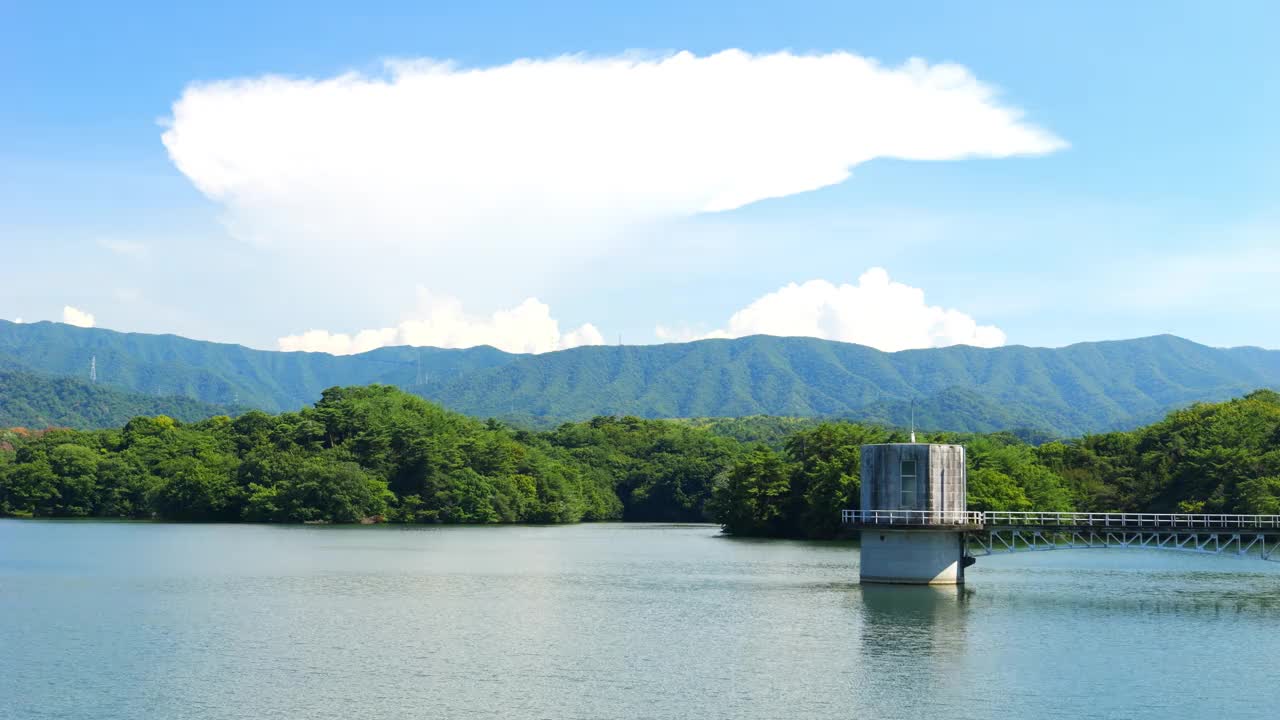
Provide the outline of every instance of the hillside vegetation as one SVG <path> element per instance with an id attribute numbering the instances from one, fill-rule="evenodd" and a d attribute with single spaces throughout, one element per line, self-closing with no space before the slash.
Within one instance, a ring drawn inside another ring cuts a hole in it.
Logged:
<path id="1" fill-rule="evenodd" d="M 500 416 L 509 408 L 549 418 L 581 419 L 599 414 L 633 414 L 646 417 L 683 417 L 765 415 L 834 417 L 899 426 L 908 425 L 913 397 L 918 426 L 977 432 L 1014 430 L 1060 437 L 1130 427 L 1157 419 L 1169 410 L 1198 401 L 1223 400 L 1260 387 L 1280 387 L 1280 352 L 1247 349 L 1218 350 L 1168 336 L 1128 341 L 1084 344 L 1059 349 L 954 347 L 887 353 L 860 346 L 814 339 L 760 337 L 644 347 L 592 347 L 528 357 L 466 375 L 426 394 L 450 408 L 478 416 Z"/>
<path id="2" fill-rule="evenodd" d="M 183 424 L 165 416 L 135 418 L 116 431 L 0 432 L 0 513 L 21 516 L 158 518 L 187 521 L 553 523 L 599 520 L 717 521 L 736 534 L 829 538 L 838 531 L 839 510 L 857 506 L 861 444 L 905 441 L 903 434 L 879 426 L 834 422 L 798 425 L 774 446 L 751 438 L 773 440 L 778 426 L 759 418 L 703 424 L 624 417 L 600 417 L 542 432 L 514 430 L 495 421 L 479 422 L 390 387 L 377 386 L 328 389 L 314 407 L 273 416 L 258 411 Z M 968 447 L 970 508 L 994 510 L 1189 511 L 1280 513 L 1280 394 L 1262 390 L 1226 403 L 1194 405 L 1146 428 L 1031 446 L 1010 434 L 933 434 L 921 440 L 964 443 Z"/>
<path id="3" fill-rule="evenodd" d="M 56 377 L 26 372 L 0 370 L 0 427 L 31 427 L 35 428 L 62 427 L 85 429 L 119 426 L 136 416 L 153 415 L 166 415 L 181 421 L 191 422 L 230 412 L 229 408 L 202 402 L 188 397 L 157 397 L 125 392 L 101 385 L 65 377 Z"/>
<path id="4" fill-rule="evenodd" d="M 1045 439 L 1136 427 L 1193 402 L 1226 400 L 1257 388 L 1280 389 L 1280 351 L 1211 348 L 1170 336 L 1085 344 L 1053 349 L 1014 346 L 992 349 L 957 347 L 886 353 L 862 346 L 808 338 L 754 337 L 652 346 L 596 346 L 536 355 L 509 354 L 486 346 L 460 350 L 397 347 L 350 356 L 257 350 L 166 335 L 129 334 L 50 323 L 17 324 L 0 321 L 0 367 L 83 379 L 96 355 L 101 385 L 146 395 L 184 396 L 219 405 L 234 405 L 274 412 L 303 408 L 329 386 L 392 384 L 474 417 L 495 417 L 523 427 L 542 428 L 603 415 L 630 415 L 647 418 L 736 417 L 754 415 L 832 418 L 898 426 L 908 425 L 913 401 L 918 426 L 970 432 L 1015 431 L 1024 438 Z"/>
<path id="5" fill-rule="evenodd" d="M 412 388 L 421 379 L 427 385 L 444 382 L 456 375 L 510 361 L 516 356 L 486 346 L 457 351 L 432 348 L 383 348 L 355 356 L 335 356 L 323 353 L 263 351 L 236 345 L 199 341 L 176 336 L 126 333 L 47 322 L 18 324 L 0 320 L 0 369 L 15 367 L 37 373 L 87 378 L 91 359 L 96 357 L 100 385 L 148 395 L 183 396 L 214 404 L 240 406 L 274 412 L 299 409 L 314 401 L 324 389 L 335 386 L 362 385 L 377 382 Z"/>

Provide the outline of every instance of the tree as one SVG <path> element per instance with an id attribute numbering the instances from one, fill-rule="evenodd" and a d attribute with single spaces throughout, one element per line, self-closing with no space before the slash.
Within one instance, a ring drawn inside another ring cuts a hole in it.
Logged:
<path id="1" fill-rule="evenodd" d="M 784 511 L 790 488 L 788 468 L 782 456 L 766 447 L 757 446 L 716 480 L 709 509 L 713 518 L 729 532 L 742 535 L 780 535 L 785 523 Z"/>
<path id="2" fill-rule="evenodd" d="M 52 509 L 52 514 L 67 516 L 87 516 L 95 514 L 98 504 L 97 474 L 101 455 L 86 446 L 69 443 L 56 445 L 49 453 L 50 470 L 58 477 L 59 493 L 58 501 Z"/>
<path id="3" fill-rule="evenodd" d="M 788 514 L 791 520 L 788 534 L 816 538 L 833 538 L 840 530 L 840 511 L 858 507 L 860 487 L 861 445 L 886 441 L 888 433 L 882 428 L 846 423 L 825 423 L 816 427 L 793 434 L 785 442 L 786 455 L 796 465 L 790 476 L 791 501 Z"/>
<path id="4" fill-rule="evenodd" d="M 1280 515 L 1280 476 L 1270 476 L 1250 479 L 1239 483 L 1239 499 L 1238 508 L 1246 514 Z"/>
<path id="5" fill-rule="evenodd" d="M 18 516 L 53 515 L 60 496 L 58 488 L 59 480 L 45 459 L 18 464 L 1 477 L 5 483 L 0 489 L 0 508 L 5 514 Z"/>
<path id="6" fill-rule="evenodd" d="M 216 465 L 203 463 L 198 458 L 187 456 L 164 462 L 157 473 L 164 480 L 150 492 L 149 503 L 159 516 L 172 520 L 195 521 L 226 521 L 236 519 L 240 513 L 241 492 L 225 469 L 219 469 Z"/>
<path id="7" fill-rule="evenodd" d="M 296 478 L 281 484 L 275 488 L 281 515 L 273 519 L 288 521 L 320 521 L 344 523 L 359 522 L 367 518 L 377 518 L 386 514 L 389 502 L 393 497 L 387 488 L 386 482 L 371 474 L 353 462 L 330 463 L 314 458 L 303 465 Z"/>

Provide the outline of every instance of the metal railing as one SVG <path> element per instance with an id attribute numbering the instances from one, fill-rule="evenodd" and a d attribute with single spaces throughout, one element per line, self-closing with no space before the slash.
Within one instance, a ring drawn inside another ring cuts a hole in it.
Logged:
<path id="1" fill-rule="evenodd" d="M 1245 528 L 1249 529 L 1266 528 L 1280 528 L 1280 515 L 1141 513 L 1020 512 L 999 512 L 989 511 L 983 513 L 985 526 L 1087 527 L 1146 528 Z"/>
<path id="2" fill-rule="evenodd" d="M 842 522 L 846 524 L 899 525 L 929 526 L 934 525 L 981 525 L 983 521 L 983 513 L 978 511 L 942 511 L 920 510 L 842 510 Z"/>
<path id="3" fill-rule="evenodd" d="M 1280 529 L 1280 515 L 1136 513 L 1026 512 L 903 510 L 843 510 L 841 518 L 844 524 L 929 526 L 936 525 L 957 525 L 995 527 L 1065 527 L 1195 529 Z"/>

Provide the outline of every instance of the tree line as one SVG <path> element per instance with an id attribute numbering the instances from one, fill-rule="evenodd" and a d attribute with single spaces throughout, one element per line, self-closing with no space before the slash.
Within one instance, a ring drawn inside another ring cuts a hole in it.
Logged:
<path id="1" fill-rule="evenodd" d="M 166 416 L 136 417 L 117 430 L 0 431 L 0 514 L 22 517 L 110 517 L 235 522 L 557 523 L 610 520 L 683 522 L 712 521 L 739 535 L 830 538 L 839 532 L 839 510 L 858 507 L 861 444 L 906 441 L 902 431 L 872 425 L 759 417 L 709 422 L 602 417 L 536 432 L 465 417 L 387 385 L 327 389 L 314 407 L 273 416 L 259 411 L 183 424 Z M 1263 390 L 1226 403 L 1193 405 L 1145 428 L 1032 445 L 1010 434 L 925 433 L 924 442 L 963 442 L 968 450 L 969 507 L 976 510 L 1149 511 L 1280 513 L 1280 394 Z"/>

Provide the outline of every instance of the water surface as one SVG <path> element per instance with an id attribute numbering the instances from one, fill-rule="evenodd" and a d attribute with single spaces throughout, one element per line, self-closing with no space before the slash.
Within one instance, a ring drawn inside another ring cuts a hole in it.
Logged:
<path id="1" fill-rule="evenodd" d="M 592 525 L 545 527 L 324 527 L 224 526 L 0 520 L 0 716 L 8 718 L 574 718 L 1163 718 L 1269 718 L 1280 708 L 1280 565 L 1249 559 L 1134 550 L 1055 551 L 980 558 L 964 590 L 859 586 L 856 545 L 729 539 L 710 526 Z"/>

